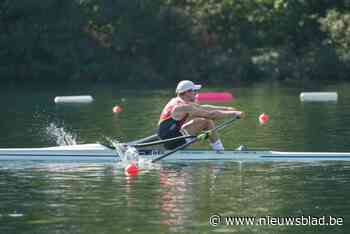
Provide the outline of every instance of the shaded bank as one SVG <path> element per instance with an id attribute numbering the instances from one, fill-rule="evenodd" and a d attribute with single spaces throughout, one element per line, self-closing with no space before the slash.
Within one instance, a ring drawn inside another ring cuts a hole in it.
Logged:
<path id="1" fill-rule="evenodd" d="M 0 2 L 0 67 L 1 81 L 20 82 L 72 82 L 76 81 L 97 82 L 111 81 L 119 83 L 131 82 L 157 82 L 161 83 L 182 79 L 204 80 L 215 83 L 262 80 L 266 79 L 281 80 L 341 80 L 348 79 L 350 46 L 350 40 L 347 36 L 350 29 L 348 22 L 350 9 L 348 1 L 344 0 L 331 1 L 253 0 L 246 1 L 236 0 L 219 1 L 189 0 L 185 1 L 165 0 L 142 1 L 138 0 L 126 1 L 70 0 L 26 1 L 13 0 Z"/>

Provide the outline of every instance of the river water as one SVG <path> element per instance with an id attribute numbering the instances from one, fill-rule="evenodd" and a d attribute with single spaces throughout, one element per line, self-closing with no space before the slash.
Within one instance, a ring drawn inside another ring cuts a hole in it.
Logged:
<path id="1" fill-rule="evenodd" d="M 157 167 L 141 172 L 137 177 L 126 177 L 121 167 L 113 163 L 8 162 L 2 161 L 0 165 L 0 233 L 92 233 L 259 233 L 349 233 L 350 162 L 248 162 L 162 163 Z M 111 85 L 92 86 L 0 86 L 0 101 L 2 109 L 0 120 L 0 147 L 37 147 L 103 141 L 107 137 L 125 142 L 153 134 L 161 108 L 173 94 L 173 90 L 167 89 L 131 90 Z M 234 102 L 225 104 L 247 111 L 247 118 L 236 122 L 221 134 L 226 148 L 234 148 L 241 144 L 256 149 L 269 149 L 289 151 L 350 151 L 348 141 L 350 134 L 350 84 L 343 83 L 332 85 L 313 85 L 307 86 L 275 84 L 259 84 L 237 87 L 207 87 L 205 91 L 231 91 L 236 98 Z M 340 99 L 335 103 L 300 103 L 299 94 L 304 91 L 337 91 Z M 54 96 L 91 94 L 95 99 L 94 103 L 82 105 L 58 105 L 54 103 Z M 246 217 L 265 220 L 267 224 L 257 224 L 225 225 L 225 219 Z M 264 112 L 270 115 L 269 124 L 260 125 L 256 117 Z M 210 225 L 209 220 L 212 215 L 220 215 L 222 223 L 216 226 Z M 294 225 L 285 223 L 285 217 L 291 217 L 301 222 Z M 118 114 L 112 113 L 112 108 L 119 104 L 124 110 Z M 192 147 L 209 148 L 204 143 Z M 307 225 L 312 218 L 315 225 Z M 321 225 L 324 220 L 329 225 Z"/>

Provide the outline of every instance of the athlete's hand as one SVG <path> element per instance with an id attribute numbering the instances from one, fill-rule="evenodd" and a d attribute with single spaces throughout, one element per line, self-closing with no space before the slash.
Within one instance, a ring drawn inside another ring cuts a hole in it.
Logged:
<path id="1" fill-rule="evenodd" d="M 240 111 L 236 111 L 235 114 L 235 115 L 238 119 L 242 119 L 245 118 L 246 115 L 245 112 Z"/>

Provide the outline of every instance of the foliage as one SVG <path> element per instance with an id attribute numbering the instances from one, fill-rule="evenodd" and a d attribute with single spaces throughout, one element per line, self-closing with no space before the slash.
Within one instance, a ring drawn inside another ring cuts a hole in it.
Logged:
<path id="1" fill-rule="evenodd" d="M 17 81 L 57 81 L 61 82 L 82 81 L 115 81 L 120 83 L 157 81 L 163 83 L 174 80 L 186 79 L 203 80 L 222 83 L 241 80 L 276 79 L 346 79 L 349 71 L 350 47 L 350 0 L 129 0 L 48 0 L 44 1 L 34 0 L 23 1 L 15 0 L 3 0 L 0 4 L 0 71 L 2 80 Z"/>
<path id="2" fill-rule="evenodd" d="M 320 19 L 321 24 L 324 31 L 328 32 L 330 36 L 327 41 L 331 45 L 333 45 L 336 49 L 339 56 L 344 62 L 350 62 L 350 13 L 342 13 L 334 9 L 329 11 L 325 17 Z"/>

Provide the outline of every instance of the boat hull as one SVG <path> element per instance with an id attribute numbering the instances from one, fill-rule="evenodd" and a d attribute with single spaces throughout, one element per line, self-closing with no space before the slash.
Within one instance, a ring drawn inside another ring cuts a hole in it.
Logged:
<path id="1" fill-rule="evenodd" d="M 226 161 L 224 160 L 233 161 L 340 161 L 350 161 L 350 153 L 342 153 L 322 152 L 318 153 L 314 152 L 290 152 L 268 151 L 245 151 L 229 150 L 218 153 L 208 150 L 182 150 L 167 157 L 162 160 L 167 161 Z M 120 161 L 120 158 L 115 150 L 109 148 L 103 145 L 97 144 L 81 144 L 83 145 L 63 146 L 40 148 L 22 148 L 0 149 L 0 160 L 23 160 L 58 161 L 99 161 L 103 162 L 108 161 Z M 144 157 L 151 160 L 165 153 L 167 151 L 159 150 L 140 150 L 140 154 Z"/>

